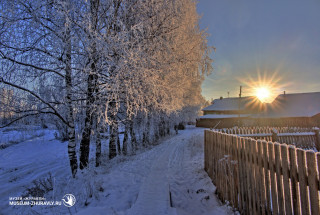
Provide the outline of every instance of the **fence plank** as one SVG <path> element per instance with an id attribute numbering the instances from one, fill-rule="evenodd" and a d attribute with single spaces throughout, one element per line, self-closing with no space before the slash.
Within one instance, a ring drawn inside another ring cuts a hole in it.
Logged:
<path id="1" fill-rule="evenodd" d="M 225 142 L 223 143 L 224 147 L 223 156 L 223 166 L 225 174 L 221 175 L 223 176 L 222 182 L 223 180 L 223 187 L 224 201 L 229 201 L 229 193 L 228 186 L 230 186 L 229 181 L 229 175 L 228 158 L 228 149 L 229 151 L 228 142 L 228 135 L 224 135 L 225 138 Z"/>
<path id="2" fill-rule="evenodd" d="M 254 166 L 255 170 L 255 188 L 256 204 L 256 208 L 257 214 L 262 214 L 261 207 L 261 184 L 260 171 L 259 171 L 261 167 L 259 166 L 258 157 L 260 157 L 260 155 L 258 151 L 258 143 L 255 139 L 253 142 L 254 143 L 253 146 L 254 150 L 253 151 Z"/>
<path id="3" fill-rule="evenodd" d="M 289 146 L 289 150 L 290 168 L 290 175 L 291 185 L 292 199 L 292 203 L 295 215 L 297 214 L 300 215 L 301 213 L 301 206 L 299 192 L 297 168 L 296 148 L 293 146 Z"/>
<path id="4" fill-rule="evenodd" d="M 233 195 L 234 201 L 234 207 L 237 208 L 239 207 L 240 196 L 239 193 L 239 171 L 238 165 L 239 167 L 239 162 L 238 153 L 236 153 L 240 150 L 238 148 L 237 137 L 234 135 L 232 135 L 232 147 L 233 149 L 232 154 L 234 162 L 233 168 L 234 176 L 233 174 L 234 192 L 234 197 Z"/>
<path id="5" fill-rule="evenodd" d="M 239 202 L 239 206 L 238 204 L 239 211 L 243 211 L 243 203 L 244 199 L 243 198 L 242 175 L 242 163 L 241 150 L 241 145 L 240 138 L 236 136 L 237 149 L 238 167 L 238 184 Z"/>
<path id="6" fill-rule="evenodd" d="M 209 151 L 208 149 L 210 157 L 208 161 L 209 173 L 209 174 L 212 179 L 213 175 L 213 156 L 212 156 L 214 153 L 214 134 L 215 133 L 211 132 L 209 134 L 209 139 L 210 143 L 208 145 Z"/>
<path id="7" fill-rule="evenodd" d="M 223 195 L 221 191 L 222 190 L 223 190 L 222 182 L 221 177 L 223 170 L 221 167 L 222 165 L 222 153 L 223 147 L 224 135 L 221 134 L 220 133 L 221 137 L 219 144 L 219 153 L 218 160 L 219 158 L 218 163 L 218 188 L 217 186 L 218 195 L 219 195 L 221 200 L 224 201 Z"/>
<path id="8" fill-rule="evenodd" d="M 318 176 L 318 189 L 320 189 L 320 153 L 318 153 L 320 152 L 316 153 L 316 160 L 317 164 Z"/>
<path id="9" fill-rule="evenodd" d="M 278 143 L 274 143 L 275 162 L 276 170 L 276 176 L 277 188 L 278 200 L 279 214 L 284 214 L 284 200 L 283 195 L 284 197 L 283 190 L 283 186 L 281 170 L 281 159 L 280 148 L 280 144 Z"/>
<path id="10" fill-rule="evenodd" d="M 250 177 L 251 173 L 249 157 L 250 159 L 250 155 L 249 140 L 250 139 L 244 139 L 245 155 L 245 167 L 246 171 L 247 193 L 248 198 L 247 205 L 247 211 L 252 211 L 252 200 L 251 189 L 252 189 Z"/>
<path id="11" fill-rule="evenodd" d="M 259 193 L 260 199 L 258 207 L 262 208 L 260 210 L 262 215 L 265 215 L 266 211 L 265 202 L 266 204 L 265 189 L 265 180 L 263 170 L 264 166 L 263 161 L 263 154 L 262 141 L 260 140 L 257 141 L 258 153 L 258 175 L 259 175 L 258 179 L 259 183 L 258 185 L 260 188 Z"/>
<path id="12" fill-rule="evenodd" d="M 306 166 L 305 151 L 301 149 L 297 149 L 297 154 L 298 168 L 299 176 L 298 174 L 299 180 L 299 185 L 301 204 L 301 212 L 303 215 L 305 214 L 309 214 L 309 204 L 307 192 L 307 183 L 306 179 L 307 177 L 306 170 Z"/>
<path id="13" fill-rule="evenodd" d="M 236 169 L 237 167 L 237 178 L 236 182 L 237 194 L 237 208 L 239 208 L 240 209 L 242 204 L 241 189 L 240 190 L 241 183 L 240 179 L 241 181 L 240 163 L 241 165 L 240 150 L 241 150 L 240 147 L 239 139 L 235 134 L 234 136 L 235 143 L 236 145 L 236 149 L 235 154 L 237 162 Z"/>
<path id="14" fill-rule="evenodd" d="M 286 144 L 281 144 L 281 155 L 282 167 L 283 181 L 284 199 L 285 210 L 286 214 L 292 214 L 291 196 L 291 192 L 289 184 L 290 184 L 289 177 L 288 152 L 288 148 Z"/>
<path id="15" fill-rule="evenodd" d="M 231 176 L 230 155 L 229 150 L 230 152 L 230 135 L 226 135 L 225 138 L 225 146 L 224 159 L 225 173 L 224 177 L 225 177 L 224 183 L 224 187 L 225 199 L 226 200 L 232 203 L 230 200 L 231 198 L 231 189 L 229 189 L 230 185 L 232 188 L 231 180 Z"/>
<path id="16" fill-rule="evenodd" d="M 205 168 L 208 173 L 209 168 L 208 167 L 209 160 L 210 158 L 209 159 L 210 153 L 209 155 L 208 149 L 210 142 L 210 138 L 209 140 L 210 133 L 208 132 L 206 132 L 205 135 L 206 140 L 205 149 L 204 148 L 205 155 L 208 159 L 205 160 Z"/>
<path id="17" fill-rule="evenodd" d="M 310 197 L 311 214 L 320 214 L 319 207 L 319 200 L 318 187 L 317 170 L 317 166 L 316 162 L 315 153 L 312 151 L 307 151 L 306 154 L 307 158 L 308 176 L 308 181 Z"/>
<path id="18" fill-rule="evenodd" d="M 246 161 L 245 146 L 245 142 L 244 138 L 239 137 L 241 138 L 239 138 L 241 150 L 241 169 L 242 193 L 242 198 L 243 202 L 242 203 L 242 207 L 244 212 L 248 212 L 248 196 L 247 194 L 248 190 L 246 180 L 247 182 L 246 175 Z"/>
<path id="19" fill-rule="evenodd" d="M 271 186 L 269 172 L 269 158 L 268 143 L 265 141 L 262 142 L 263 147 L 263 151 L 264 157 L 263 156 L 264 168 L 264 173 L 265 179 L 266 193 L 267 201 L 266 208 L 267 214 L 271 214 L 272 213 L 271 204 L 270 191 L 271 193 Z"/>
<path id="20" fill-rule="evenodd" d="M 276 182 L 275 176 L 274 161 L 274 151 L 273 144 L 272 142 L 268 142 L 269 161 L 270 177 L 271 186 L 272 202 L 272 210 L 273 214 L 279 214 L 278 211 L 277 193 Z"/>
<path id="21" fill-rule="evenodd" d="M 211 132 L 213 135 L 213 143 L 214 141 L 213 148 L 214 146 L 213 155 L 212 153 L 211 158 L 213 163 L 212 166 L 213 170 L 213 174 L 212 179 L 213 179 L 213 183 L 216 184 L 216 180 L 215 180 L 217 172 L 216 166 L 217 150 L 218 150 L 217 147 L 217 134 L 218 136 L 217 132 Z"/>

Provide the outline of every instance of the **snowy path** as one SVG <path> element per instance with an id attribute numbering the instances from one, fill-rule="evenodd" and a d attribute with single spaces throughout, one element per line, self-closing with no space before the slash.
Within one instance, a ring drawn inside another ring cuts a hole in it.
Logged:
<path id="1" fill-rule="evenodd" d="M 150 172 L 143 183 L 140 190 L 137 200 L 131 209 L 127 210 L 128 215 L 173 214 L 189 215 L 202 214 L 226 214 L 231 213 L 226 207 L 222 207 L 214 195 L 215 188 L 206 174 L 201 167 L 204 160 L 200 158 L 200 163 L 195 160 L 201 157 L 202 151 L 201 145 L 203 138 L 201 129 L 191 129 L 181 134 L 173 137 L 166 141 L 167 146 L 166 150 L 158 155 L 153 164 Z M 169 192 L 171 192 L 171 203 L 170 200 L 170 196 Z M 191 159 L 193 155 L 195 159 Z M 193 164 L 189 161 L 194 162 Z"/>
<path id="2" fill-rule="evenodd" d="M 67 144 L 54 140 L 53 133 L 0 150 L 0 198 L 1 196 L 0 214 L 71 214 L 85 215 L 89 214 L 98 215 L 178 215 L 204 215 L 233 214 L 230 210 L 219 202 L 214 194 L 215 188 L 207 174 L 203 169 L 203 128 L 189 128 L 183 131 L 179 131 L 179 135 L 173 135 L 164 139 L 162 143 L 144 151 L 140 151 L 137 155 L 124 157 L 119 156 L 111 160 L 105 160 L 102 166 L 98 168 L 93 168 L 87 171 L 79 172 L 76 179 L 71 179 L 68 163 Z M 33 207 L 13 207 L 8 205 L 8 196 L 19 196 L 28 187 L 32 186 L 32 181 L 47 175 L 50 171 L 54 178 L 54 190 L 46 194 L 47 200 L 60 200 L 67 193 L 73 194 L 77 200 L 76 205 L 69 209 L 64 206 L 48 207 L 43 206 Z M 171 193 L 171 203 L 169 193 Z"/>
<path id="3" fill-rule="evenodd" d="M 170 152 L 174 148 L 173 141 L 165 151 L 161 153 L 155 161 L 154 161 L 149 174 L 146 178 L 141 187 L 137 200 L 131 209 L 126 213 L 129 214 L 143 215 L 158 214 L 164 214 L 162 215 L 168 214 L 169 209 L 170 205 L 169 192 L 169 187 L 167 175 L 168 165 Z"/>

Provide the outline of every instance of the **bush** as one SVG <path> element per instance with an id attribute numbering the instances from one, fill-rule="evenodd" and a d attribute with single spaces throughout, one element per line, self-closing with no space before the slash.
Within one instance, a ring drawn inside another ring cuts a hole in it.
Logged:
<path id="1" fill-rule="evenodd" d="M 183 123 L 179 123 L 178 126 L 178 130 L 185 130 L 185 125 Z"/>
<path id="2" fill-rule="evenodd" d="M 44 194 L 49 192 L 53 190 L 53 179 L 51 173 L 48 173 L 50 174 L 46 177 L 39 179 L 37 179 L 32 182 L 33 184 L 33 186 L 29 188 L 28 187 L 22 196 L 23 198 L 26 197 L 30 196 L 35 197 L 44 197 Z"/>

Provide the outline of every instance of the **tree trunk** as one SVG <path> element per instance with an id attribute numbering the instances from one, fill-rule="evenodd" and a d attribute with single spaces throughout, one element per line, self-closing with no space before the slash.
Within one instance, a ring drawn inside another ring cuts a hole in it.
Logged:
<path id="1" fill-rule="evenodd" d="M 169 135 L 170 135 L 170 123 L 168 119 L 166 122 L 166 134 Z"/>
<path id="2" fill-rule="evenodd" d="M 118 136 L 117 125 L 116 127 L 113 121 L 112 124 L 110 126 L 110 131 L 109 148 L 109 159 L 111 159 L 115 157 L 116 157 L 117 153 L 116 144 Z"/>
<path id="3" fill-rule="evenodd" d="M 90 72 L 88 76 L 87 87 L 87 97 L 86 110 L 85 125 L 84 130 L 82 134 L 82 139 L 80 145 L 80 169 L 86 168 L 88 166 L 90 146 L 90 142 L 91 132 L 93 121 L 92 113 L 94 112 L 94 104 L 97 96 L 93 93 L 96 91 L 97 83 L 98 78 L 96 65 L 97 61 L 97 50 L 96 46 L 95 35 L 94 35 L 97 31 L 98 16 L 99 0 L 91 0 L 90 3 L 91 21 L 90 30 L 92 35 L 88 35 L 90 42 L 90 56 L 89 58 L 91 63 L 90 66 Z"/>
<path id="4" fill-rule="evenodd" d="M 159 129 L 159 133 L 160 137 L 164 137 L 166 133 L 165 132 L 165 125 L 164 116 L 161 115 L 160 120 L 158 127 Z"/>
<path id="5" fill-rule="evenodd" d="M 68 17 L 68 14 L 66 14 L 66 28 L 64 40 L 65 44 L 66 52 L 66 56 L 65 63 L 66 61 L 65 74 L 66 93 L 67 115 L 67 119 L 69 124 L 68 131 L 68 154 L 70 163 L 71 171 L 73 178 L 74 178 L 77 172 L 78 167 L 76 150 L 75 133 L 74 118 L 73 114 L 72 97 L 72 77 L 71 60 L 72 62 L 71 55 L 72 49 L 71 42 L 70 21 Z M 66 1 L 67 7 L 68 10 L 70 8 L 69 1 Z"/>
<path id="6" fill-rule="evenodd" d="M 129 128 L 128 123 L 129 122 L 125 122 L 125 128 L 123 142 L 122 149 L 122 153 L 123 155 L 127 155 L 127 151 L 128 139 L 128 131 L 129 133 L 128 129 L 129 131 L 128 126 Z"/>
<path id="7" fill-rule="evenodd" d="M 146 126 L 145 124 L 143 135 L 143 146 L 145 146 L 145 147 L 149 145 L 150 143 L 150 116 L 148 113 L 147 119 Z"/>
<path id="8" fill-rule="evenodd" d="M 100 133 L 101 131 L 98 121 L 96 121 L 96 164 L 95 166 L 97 167 L 101 165 L 101 137 Z"/>
<path id="9" fill-rule="evenodd" d="M 117 137 L 116 135 L 117 141 L 117 151 L 118 155 L 121 155 L 121 148 L 119 134 L 118 129 L 118 125 L 117 128 Z"/>
<path id="10" fill-rule="evenodd" d="M 157 126 L 157 122 L 155 119 L 153 123 L 154 136 L 154 140 L 156 143 L 159 139 L 159 130 Z"/>
<path id="11" fill-rule="evenodd" d="M 135 153 L 138 148 L 137 143 L 137 142 L 133 126 L 134 126 L 133 120 L 130 120 L 129 125 L 129 129 L 131 138 L 131 142 L 133 153 Z"/>

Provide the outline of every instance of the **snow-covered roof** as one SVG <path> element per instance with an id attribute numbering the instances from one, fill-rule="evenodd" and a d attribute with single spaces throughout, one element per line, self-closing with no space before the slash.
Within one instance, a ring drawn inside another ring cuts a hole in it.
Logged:
<path id="1" fill-rule="evenodd" d="M 250 109 L 251 108 L 258 105 L 255 104 L 260 103 L 260 102 L 256 97 L 252 96 L 251 96 L 249 97 L 240 97 L 242 98 L 235 97 L 231 98 L 215 99 L 212 104 L 202 109 L 204 111 L 230 111 L 239 110 L 239 99 L 240 101 L 240 110 Z"/>
<path id="2" fill-rule="evenodd" d="M 311 117 L 315 115 L 320 113 L 320 92 L 314 92 L 312 93 L 306 93 L 286 94 L 282 94 L 278 96 L 272 103 L 266 105 L 266 110 L 262 113 L 256 116 L 259 117 L 271 118 L 286 117 Z"/>
<path id="3" fill-rule="evenodd" d="M 229 114 L 231 115 L 225 114 L 208 114 L 206 115 L 198 117 L 201 119 L 218 119 L 233 118 L 238 118 L 239 115 L 237 114 Z M 251 114 L 240 114 L 241 119 L 242 118 L 251 116 L 249 115 Z"/>

